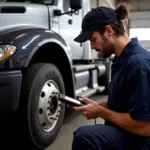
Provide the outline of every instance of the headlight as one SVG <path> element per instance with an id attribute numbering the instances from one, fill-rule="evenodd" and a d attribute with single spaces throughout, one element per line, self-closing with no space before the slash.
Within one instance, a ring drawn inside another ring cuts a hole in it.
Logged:
<path id="1" fill-rule="evenodd" d="M 1 61 L 9 57 L 14 54 L 15 50 L 16 52 L 16 47 L 12 45 L 0 45 L 0 61 Z"/>

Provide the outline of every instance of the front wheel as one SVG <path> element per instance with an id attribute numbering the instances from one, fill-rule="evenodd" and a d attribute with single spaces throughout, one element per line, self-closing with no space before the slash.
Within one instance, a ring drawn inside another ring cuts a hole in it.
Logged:
<path id="1" fill-rule="evenodd" d="M 65 105 L 59 101 L 56 93 L 59 92 L 63 94 L 65 94 L 65 90 L 63 80 L 61 74 L 55 65 L 51 64 L 45 64 L 42 63 L 38 64 L 34 64 L 29 68 L 28 68 L 23 77 L 21 101 L 19 111 L 19 115 L 22 121 L 22 125 L 21 127 L 24 134 L 25 139 L 23 139 L 26 145 L 34 146 L 35 148 L 42 149 L 46 148 L 49 145 L 54 141 L 58 133 L 64 118 L 65 110 Z"/>

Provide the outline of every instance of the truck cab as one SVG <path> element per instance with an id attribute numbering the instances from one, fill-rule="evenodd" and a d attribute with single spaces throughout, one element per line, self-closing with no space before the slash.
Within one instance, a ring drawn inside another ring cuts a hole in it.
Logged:
<path id="1" fill-rule="evenodd" d="M 65 115 L 66 104 L 59 101 L 58 93 L 64 94 L 73 98 L 77 98 L 77 96 L 88 97 L 96 93 L 99 93 L 108 89 L 110 78 L 110 72 L 111 62 L 109 59 L 95 58 L 92 55 L 89 41 L 82 43 L 77 43 L 73 40 L 81 31 L 81 25 L 83 17 L 90 9 L 90 1 L 84 0 L 32 0 L 28 1 L 24 0 L 8 0 L 4 2 L 0 2 L 0 81 L 0 95 L 1 100 L 0 105 L 0 112 L 5 115 L 7 115 L 16 112 L 15 120 L 16 124 L 20 124 L 18 129 L 19 133 L 19 139 L 27 145 L 31 145 L 36 148 L 41 149 L 45 148 L 53 142 L 57 136 Z"/>

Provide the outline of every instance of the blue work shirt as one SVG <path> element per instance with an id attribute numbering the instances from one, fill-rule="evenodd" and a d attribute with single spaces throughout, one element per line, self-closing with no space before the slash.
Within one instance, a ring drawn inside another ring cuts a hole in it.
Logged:
<path id="1" fill-rule="evenodd" d="M 132 118 L 136 120 L 143 120 L 150 121 L 150 52 L 149 52 L 142 47 L 138 42 L 138 38 L 134 38 L 126 45 L 121 54 L 118 58 L 116 56 L 112 67 L 112 76 L 110 85 L 110 89 L 108 97 L 108 108 L 115 111 L 125 113 L 129 113 Z"/>

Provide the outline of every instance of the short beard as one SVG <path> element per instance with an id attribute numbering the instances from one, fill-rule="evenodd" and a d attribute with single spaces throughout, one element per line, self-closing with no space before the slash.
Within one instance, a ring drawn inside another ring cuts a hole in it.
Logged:
<path id="1" fill-rule="evenodd" d="M 104 48 L 103 57 L 104 58 L 109 58 L 114 52 L 114 48 L 115 50 L 114 45 L 113 45 L 109 47 L 108 46 L 105 50 Z"/>
<path id="2" fill-rule="evenodd" d="M 103 58 L 108 58 L 114 53 L 115 45 L 111 43 L 108 43 L 108 44 L 103 50 Z M 108 39 L 104 36 L 103 35 L 104 44 L 106 42 L 107 43 Z"/>

